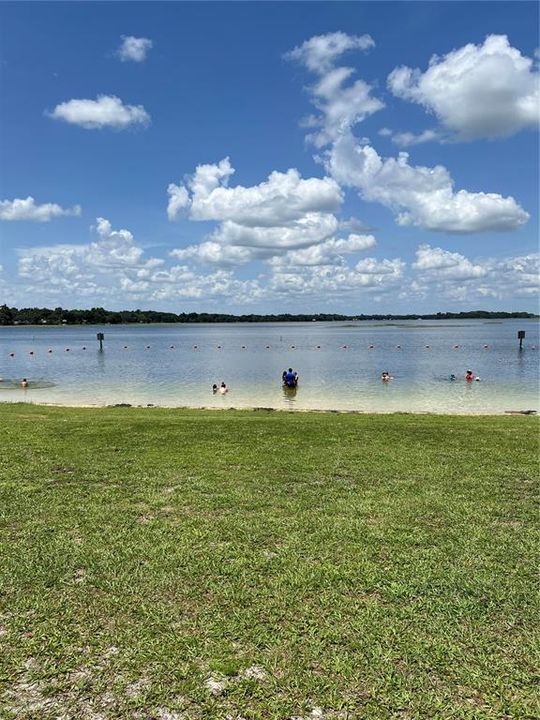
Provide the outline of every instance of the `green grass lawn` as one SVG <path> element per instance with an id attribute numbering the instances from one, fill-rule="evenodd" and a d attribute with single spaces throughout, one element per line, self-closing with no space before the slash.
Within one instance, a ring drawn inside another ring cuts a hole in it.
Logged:
<path id="1" fill-rule="evenodd" d="M 537 530 L 538 420 L 530 417 L 464 417 L 139 409 L 69 409 L 3 404 L 0 409 L 0 717 L 20 720 L 199 719 L 246 720 L 402 718 L 538 718 L 539 710 L 533 674 L 538 658 Z"/>

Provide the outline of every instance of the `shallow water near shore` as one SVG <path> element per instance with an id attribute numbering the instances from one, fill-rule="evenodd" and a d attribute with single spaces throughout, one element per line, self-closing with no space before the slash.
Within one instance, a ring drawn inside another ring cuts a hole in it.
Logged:
<path id="1" fill-rule="evenodd" d="M 366 412 L 496 413 L 519 410 L 538 410 L 538 324 L 536 320 L 483 321 L 479 320 L 304 323 L 263 323 L 41 327 L 4 327 L 0 331 L 0 402 L 26 402 L 68 405 L 105 405 L 118 404 L 230 408 L 264 407 L 280 409 L 352 410 Z M 281 385 L 281 372 L 290 365 L 301 374 L 297 392 L 284 391 Z M 212 394 L 212 384 L 224 381 L 230 386 L 227 395 Z M 466 383 L 463 376 L 468 368 L 481 378 L 481 382 Z M 519 352 L 518 329 L 527 331 L 523 350 Z M 386 384 L 380 381 L 381 371 L 388 370 L 394 379 Z M 96 333 L 105 333 L 104 348 L 100 353 Z M 29 388 L 22 388 L 19 384 L 23 377 L 29 380 Z M 457 376 L 455 383 L 448 380 L 451 373 Z"/>

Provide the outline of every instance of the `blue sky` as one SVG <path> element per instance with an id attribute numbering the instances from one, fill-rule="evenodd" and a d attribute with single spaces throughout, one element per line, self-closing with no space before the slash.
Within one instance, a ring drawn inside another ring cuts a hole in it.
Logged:
<path id="1" fill-rule="evenodd" d="M 376 2 L 16 3 L 0 4 L 0 301 L 11 305 L 167 309 L 177 311 L 276 312 L 423 312 L 470 309 L 538 310 L 538 4 L 531 2 Z"/>

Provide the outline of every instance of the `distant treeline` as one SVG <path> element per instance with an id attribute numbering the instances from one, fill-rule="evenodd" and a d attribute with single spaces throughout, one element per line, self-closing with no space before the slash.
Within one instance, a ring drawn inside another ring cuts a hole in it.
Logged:
<path id="1" fill-rule="evenodd" d="M 398 315 L 394 314 L 367 314 L 347 315 L 323 313 L 315 314 L 255 314 L 237 315 L 217 313 L 177 313 L 146 310 L 138 310 L 109 311 L 100 307 L 84 310 L 77 309 L 69 310 L 58 307 L 54 309 L 42 308 L 25 308 L 19 309 L 3 304 L 0 308 L 0 325 L 54 325 L 148 323 L 218 323 L 253 322 L 290 322 L 325 321 L 405 320 L 479 319 L 534 318 L 538 315 L 526 312 L 493 312 L 481 310 L 455 313 L 413 314 Z"/>

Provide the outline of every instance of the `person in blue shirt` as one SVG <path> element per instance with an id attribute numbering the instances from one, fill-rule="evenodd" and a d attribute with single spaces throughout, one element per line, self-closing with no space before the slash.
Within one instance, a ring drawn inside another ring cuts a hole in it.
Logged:
<path id="1" fill-rule="evenodd" d="M 287 371 L 283 370 L 282 377 L 283 383 L 288 387 L 292 388 L 297 386 L 298 382 L 298 373 L 291 368 L 290 367 Z"/>

